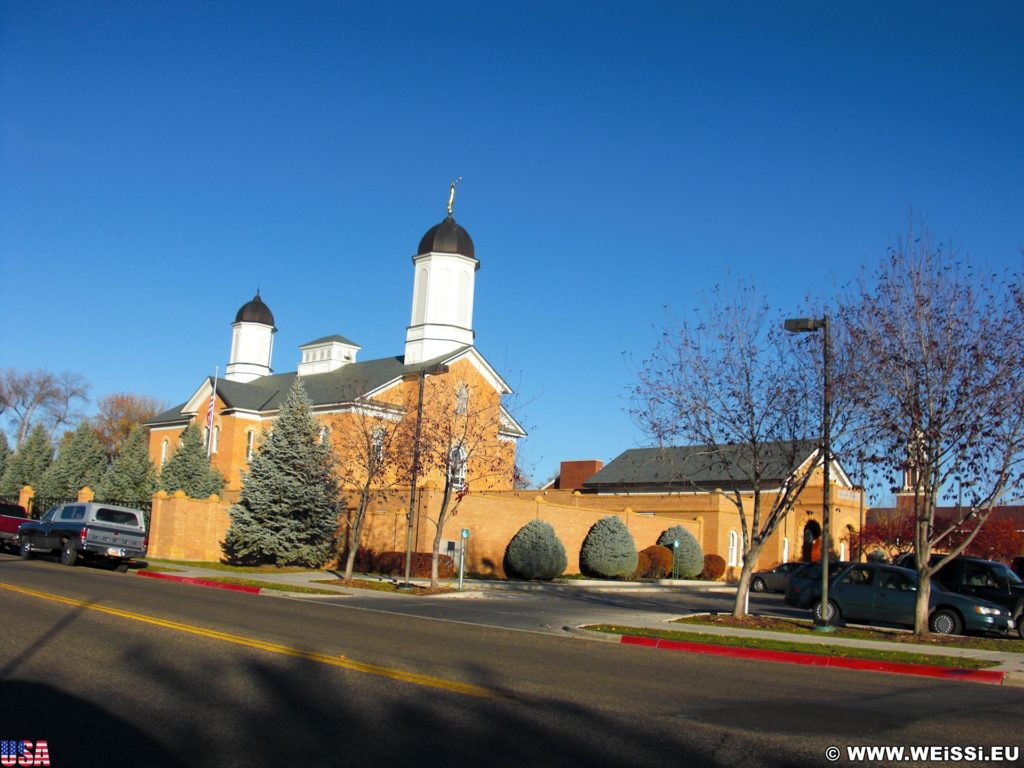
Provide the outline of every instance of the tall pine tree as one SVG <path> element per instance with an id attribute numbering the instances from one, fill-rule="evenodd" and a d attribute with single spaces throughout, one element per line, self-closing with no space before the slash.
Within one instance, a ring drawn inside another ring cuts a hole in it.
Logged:
<path id="1" fill-rule="evenodd" d="M 23 486 L 29 485 L 38 490 L 44 474 L 52 461 L 53 449 L 49 436 L 42 424 L 36 424 L 23 444 L 8 461 L 8 465 L 0 484 L 0 496 L 11 498 L 18 496 Z"/>
<path id="2" fill-rule="evenodd" d="M 171 456 L 160 471 L 159 480 L 160 488 L 170 493 L 181 490 L 190 498 L 203 499 L 222 490 L 225 481 L 223 476 L 211 466 L 203 443 L 198 425 L 194 421 L 182 432 L 182 444 Z"/>
<path id="3" fill-rule="evenodd" d="M 338 487 L 329 444 L 318 442 L 319 425 L 312 414 L 310 402 L 298 379 L 284 403 L 272 430 L 252 459 L 249 472 L 244 473 L 240 501 L 230 508 L 231 524 L 224 547 L 227 557 L 234 562 L 253 564 L 295 565 L 311 567 L 321 567 L 333 553 L 338 524 Z"/>
<path id="4" fill-rule="evenodd" d="M 0 478 L 3 478 L 11 453 L 6 435 L 4 432 L 0 431 Z"/>
<path id="5" fill-rule="evenodd" d="M 97 498 L 106 501 L 145 501 L 151 498 L 156 488 L 156 469 L 149 455 L 146 434 L 142 427 L 136 425 L 117 447 L 117 455 L 100 482 L 97 491 Z"/>
<path id="6" fill-rule="evenodd" d="M 56 459 L 50 465 L 43 476 L 37 492 L 41 497 L 75 499 L 81 488 L 88 487 L 95 490 L 107 467 L 107 458 L 103 448 L 94 430 L 88 422 L 82 422 L 75 431 L 63 441 Z"/>

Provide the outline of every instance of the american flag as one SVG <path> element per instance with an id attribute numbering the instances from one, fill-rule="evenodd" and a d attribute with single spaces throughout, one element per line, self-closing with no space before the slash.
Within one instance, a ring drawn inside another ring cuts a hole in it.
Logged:
<path id="1" fill-rule="evenodd" d="M 214 390 L 211 395 L 208 407 L 206 421 L 207 430 L 212 430 L 214 414 L 215 405 L 216 391 Z"/>
<path id="2" fill-rule="evenodd" d="M 7 759 L 16 757 L 20 757 L 24 755 L 24 740 L 0 740 L 0 757 Z"/>

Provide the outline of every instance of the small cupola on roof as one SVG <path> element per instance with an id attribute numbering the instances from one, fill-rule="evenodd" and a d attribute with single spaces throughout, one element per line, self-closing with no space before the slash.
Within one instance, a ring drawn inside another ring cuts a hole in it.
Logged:
<path id="1" fill-rule="evenodd" d="M 273 337 L 276 332 L 273 315 L 270 309 L 262 300 L 257 289 L 255 297 L 240 308 L 237 313 L 233 327 L 231 350 L 228 364 L 225 370 L 225 379 L 245 383 L 272 373 L 271 364 L 272 357 Z"/>
<path id="2" fill-rule="evenodd" d="M 475 248 L 469 233 L 455 222 L 453 215 L 455 188 L 461 178 L 451 184 L 446 218 L 428 230 L 420 241 L 417 254 L 412 258 L 415 273 L 411 319 L 407 332 L 404 362 L 408 365 L 437 357 L 474 343 L 472 316 L 476 273 L 480 265 L 475 256 Z"/>
<path id="3" fill-rule="evenodd" d="M 317 339 L 300 346 L 301 358 L 296 372 L 300 377 L 313 374 L 324 373 L 336 370 L 348 364 L 356 362 L 356 355 L 362 347 L 340 335 L 333 335 Z"/>

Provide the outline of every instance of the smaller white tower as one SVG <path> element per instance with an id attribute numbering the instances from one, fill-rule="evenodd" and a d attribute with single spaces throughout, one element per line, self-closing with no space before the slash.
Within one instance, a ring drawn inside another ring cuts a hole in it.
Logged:
<path id="1" fill-rule="evenodd" d="M 276 332 L 273 316 L 269 308 L 262 300 L 257 290 L 256 296 L 240 308 L 232 325 L 233 330 L 231 350 L 228 364 L 225 370 L 225 379 L 243 383 L 272 374 L 271 364 L 273 341 L 273 336 Z"/>
<path id="2" fill-rule="evenodd" d="M 445 220 L 428 230 L 421 240 L 417 255 L 413 257 L 414 281 L 411 323 L 407 330 L 404 363 L 408 365 L 435 358 L 462 347 L 474 345 L 474 334 L 472 327 L 475 273 L 479 268 L 472 240 L 467 231 L 456 223 L 450 212 L 450 200 L 449 213 Z"/>

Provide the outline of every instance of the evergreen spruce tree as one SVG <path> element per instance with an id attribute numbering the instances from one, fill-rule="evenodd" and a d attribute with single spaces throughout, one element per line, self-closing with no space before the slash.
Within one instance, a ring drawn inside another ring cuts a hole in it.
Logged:
<path id="1" fill-rule="evenodd" d="M 6 435 L 4 432 L 0 431 L 0 479 L 2 479 L 5 473 L 11 454 Z"/>
<path id="2" fill-rule="evenodd" d="M 318 442 L 319 425 L 312 414 L 310 402 L 298 379 L 284 402 L 272 431 L 265 438 L 251 462 L 249 472 L 244 473 L 240 501 L 230 508 L 231 524 L 224 547 L 227 556 L 231 561 L 249 564 L 297 565 L 311 567 L 321 567 L 333 553 L 338 524 L 338 487 L 329 444 Z"/>
<path id="3" fill-rule="evenodd" d="M 668 548 L 673 551 L 674 562 L 673 571 L 679 578 L 686 579 L 694 578 L 700 574 L 704 567 L 704 554 L 701 545 L 691 533 L 684 527 L 680 525 L 671 527 L 662 533 L 657 540 L 657 544 Z M 676 540 L 680 541 L 678 549 L 673 546 Z"/>
<path id="4" fill-rule="evenodd" d="M 42 425 L 37 424 L 32 430 L 20 449 L 10 458 L 5 472 L 0 484 L 0 497 L 17 497 L 23 486 L 29 485 L 38 491 L 44 474 L 52 461 L 53 449 L 48 433 Z"/>
<path id="5" fill-rule="evenodd" d="M 190 498 L 203 499 L 222 490 L 225 481 L 222 475 L 211 466 L 203 443 L 198 425 L 194 421 L 183 431 L 181 446 L 175 451 L 164 465 L 159 476 L 159 487 L 169 493 L 181 490 Z"/>
<path id="6" fill-rule="evenodd" d="M 632 535 L 621 519 L 613 515 L 601 519 L 593 525 L 582 543 L 579 559 L 581 570 L 584 575 L 602 578 L 627 578 L 635 572 L 638 564 L 638 555 Z"/>
<path id="7" fill-rule="evenodd" d="M 107 457 L 95 432 L 88 422 L 83 422 L 62 443 L 56 459 L 52 462 L 44 474 L 37 492 L 40 496 L 50 498 L 75 499 L 82 487 L 88 487 L 95 490 L 107 468 Z"/>
<path id="8" fill-rule="evenodd" d="M 156 469 L 149 455 L 146 434 L 141 426 L 135 426 L 117 448 L 117 456 L 104 475 L 97 489 L 97 498 L 106 501 L 143 501 L 151 498 L 156 489 Z"/>

